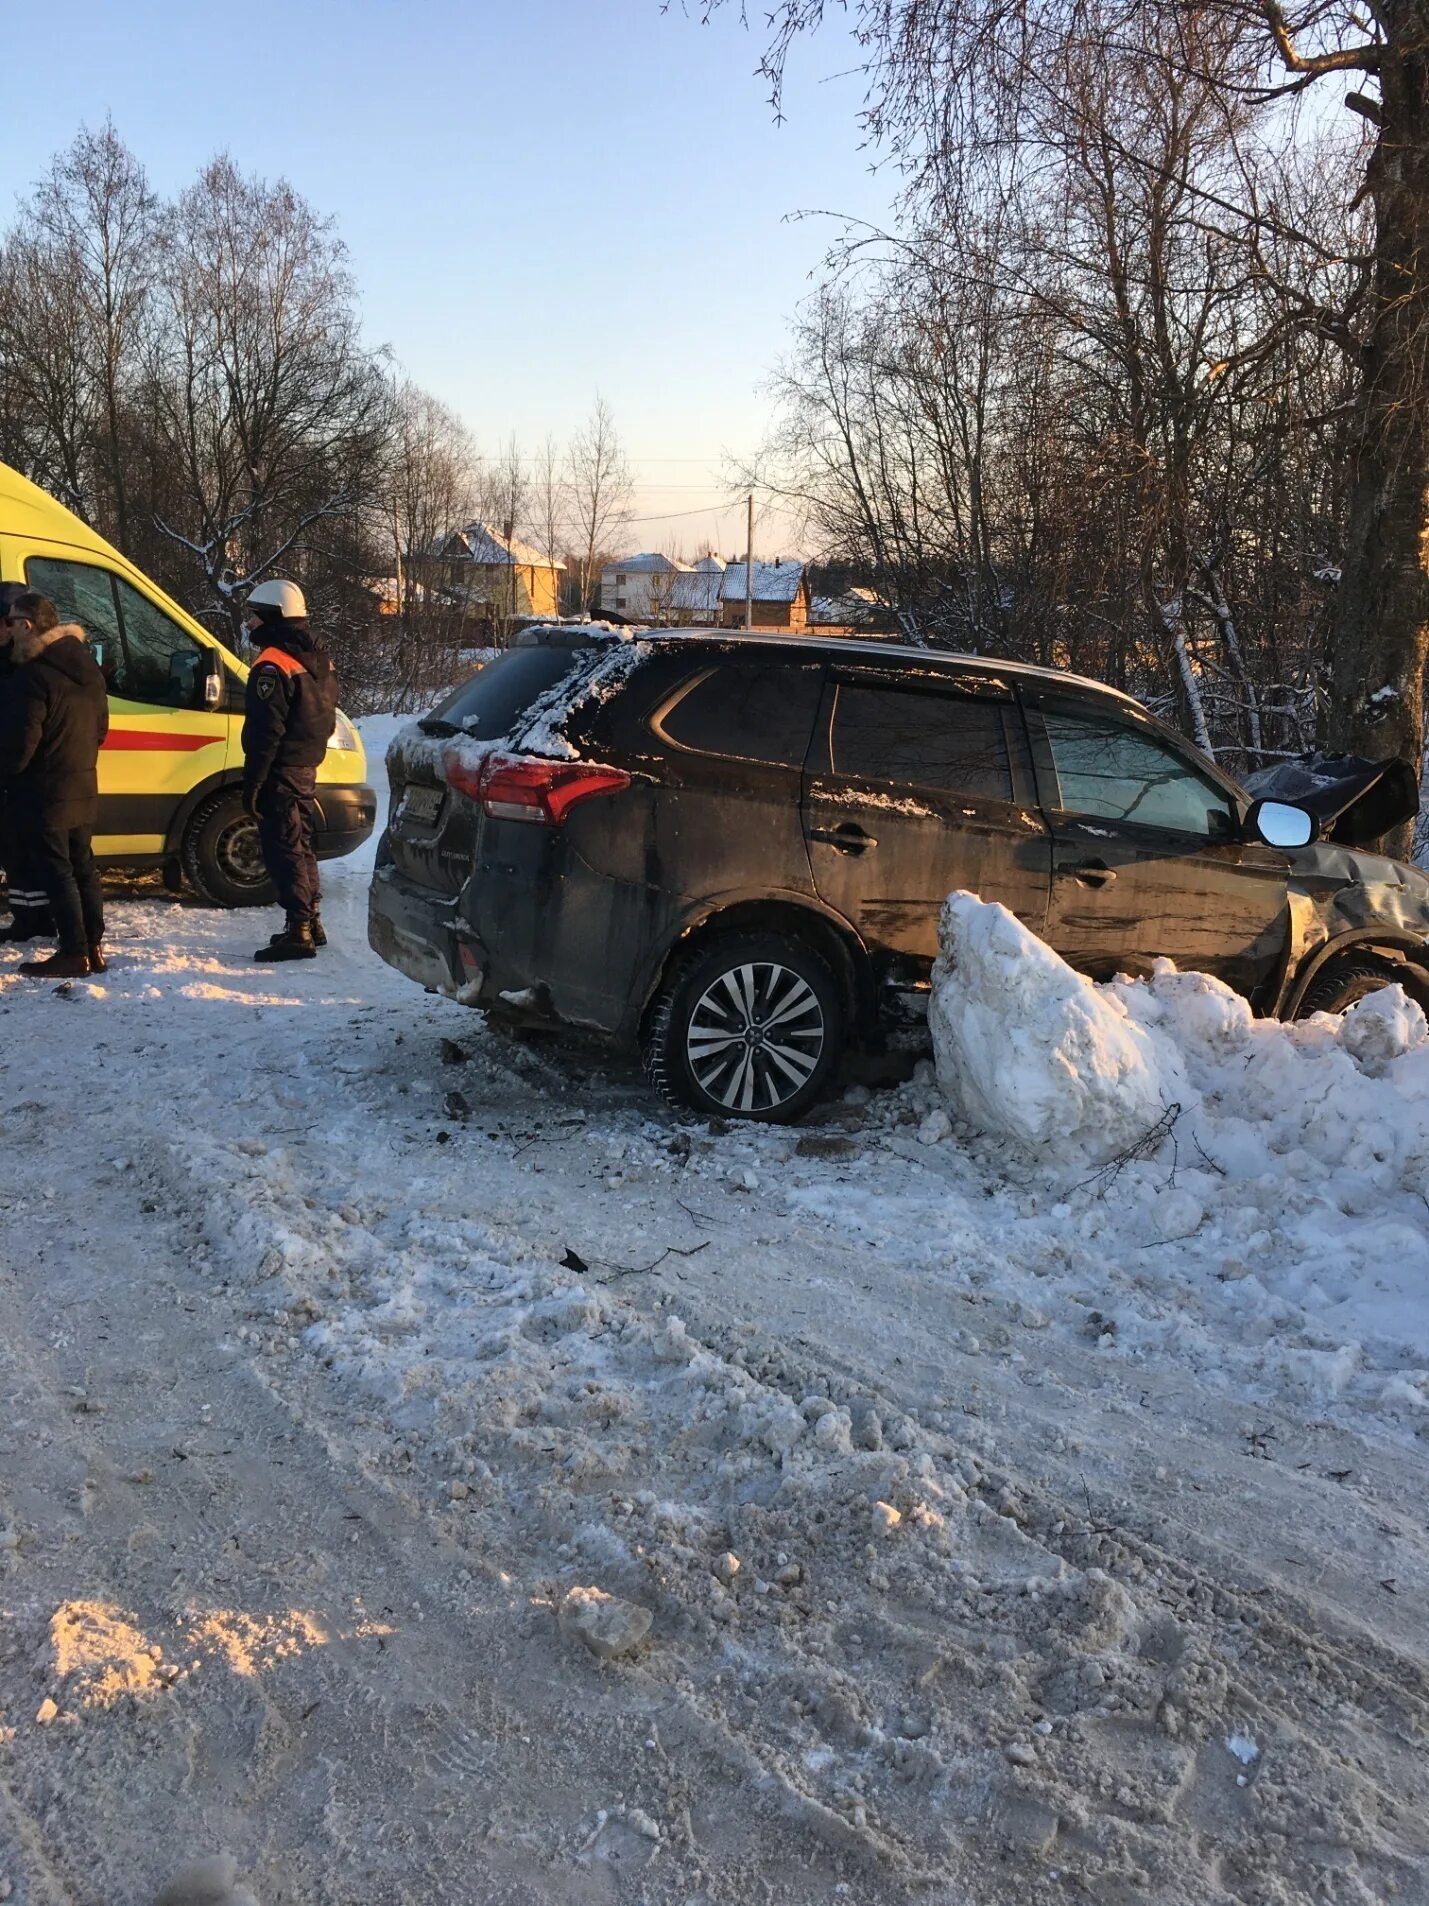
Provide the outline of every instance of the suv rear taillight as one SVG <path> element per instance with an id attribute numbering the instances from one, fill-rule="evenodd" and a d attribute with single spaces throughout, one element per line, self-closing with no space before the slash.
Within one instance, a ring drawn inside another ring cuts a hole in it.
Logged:
<path id="1" fill-rule="evenodd" d="M 587 763 L 549 761 L 540 758 L 492 755 L 477 763 L 463 761 L 459 747 L 446 751 L 443 764 L 446 782 L 456 791 L 480 802 L 488 817 L 553 826 L 562 824 L 570 808 L 582 800 L 623 790 L 630 785 L 631 776 L 623 770 Z"/>

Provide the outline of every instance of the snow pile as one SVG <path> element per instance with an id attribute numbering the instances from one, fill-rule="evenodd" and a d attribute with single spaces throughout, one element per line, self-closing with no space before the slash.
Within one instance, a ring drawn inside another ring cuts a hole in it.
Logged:
<path id="1" fill-rule="evenodd" d="M 943 907 L 929 1016 L 940 1086 L 964 1118 L 987 1134 L 1005 1138 L 1052 1165 L 1104 1161 L 1141 1143 L 1173 1103 L 1183 1103 L 1188 1092 L 1173 1048 L 1137 1022 L 1124 1000 L 1077 974 L 1003 907 L 959 891 Z"/>
<path id="2" fill-rule="evenodd" d="M 1154 1144 L 1160 1126 L 1176 1125 L 1218 1159 L 1217 1168 L 1234 1181 L 1275 1171 L 1302 1180 L 1312 1162 L 1324 1173 L 1357 1172 L 1382 1192 L 1401 1191 L 1417 1198 L 1429 1163 L 1429 1031 L 1423 1011 L 1396 985 L 1367 997 L 1342 1016 L 1292 1024 L 1256 1019 L 1246 1001 L 1217 979 L 1159 962 L 1150 980 L 1119 979 L 1100 987 L 1076 972 L 1002 907 L 956 892 L 945 904 L 929 1014 L 940 1089 L 966 1121 L 986 1136 L 1010 1141 L 1051 1169 L 1109 1160 Z M 1327 1197 L 1343 1204 L 1347 1188 L 1325 1177 Z"/>

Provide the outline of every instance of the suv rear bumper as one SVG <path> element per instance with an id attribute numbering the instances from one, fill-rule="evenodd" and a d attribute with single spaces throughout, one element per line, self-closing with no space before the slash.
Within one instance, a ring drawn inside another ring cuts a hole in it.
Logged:
<path id="1" fill-rule="evenodd" d="M 315 817 L 314 851 L 318 859 L 337 858 L 354 851 L 371 836 L 376 822 L 377 796 L 371 785 L 355 783 L 319 783 L 317 790 L 318 813 Z"/>
<path id="2" fill-rule="evenodd" d="M 371 948 L 390 966 L 425 987 L 469 1005 L 476 1005 L 491 966 L 486 952 L 457 911 L 459 897 L 441 895 L 402 879 L 390 864 L 376 868 L 369 888 L 368 937 Z"/>

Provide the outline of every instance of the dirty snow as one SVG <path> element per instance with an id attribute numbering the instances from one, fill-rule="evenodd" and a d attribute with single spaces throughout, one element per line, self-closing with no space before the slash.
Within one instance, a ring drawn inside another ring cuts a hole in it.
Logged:
<path id="1" fill-rule="evenodd" d="M 383 969 L 362 939 L 368 852 L 325 873 L 331 949 L 310 967 L 260 970 L 247 957 L 269 923 L 176 903 L 145 883 L 115 905 L 112 972 L 59 994 L 0 967 L 0 1021 L 13 1071 L 0 1173 L 12 1248 L 0 1291 L 0 1875 L 17 1901 L 147 1902 L 191 1857 L 223 1855 L 260 1900 L 440 1899 L 710 1901 L 1208 1906 L 1423 1899 L 1426 1846 L 1425 1201 L 1429 1045 L 1410 1003 L 1388 994 L 1337 1026 L 1259 1027 L 1214 983 L 1164 970 L 1148 984 L 1089 989 L 974 902 L 951 909 L 964 1003 L 938 988 L 938 1062 L 891 1092 L 856 1086 L 804 1130 L 706 1129 L 653 1104 L 632 1068 L 597 1052 L 515 1041 Z M 997 985 L 1015 988 L 1014 1022 L 1044 1032 L 997 1049 Z M 375 770 L 396 724 L 363 724 Z"/>

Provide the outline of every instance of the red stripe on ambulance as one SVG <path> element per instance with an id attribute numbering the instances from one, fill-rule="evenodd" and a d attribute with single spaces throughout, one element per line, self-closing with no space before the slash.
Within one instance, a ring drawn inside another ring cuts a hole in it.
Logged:
<path id="1" fill-rule="evenodd" d="M 127 729 L 111 729 L 103 745 L 105 751 L 145 751 L 187 753 L 224 741 L 224 733 L 191 734 Z"/>

